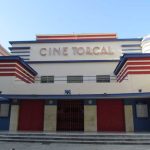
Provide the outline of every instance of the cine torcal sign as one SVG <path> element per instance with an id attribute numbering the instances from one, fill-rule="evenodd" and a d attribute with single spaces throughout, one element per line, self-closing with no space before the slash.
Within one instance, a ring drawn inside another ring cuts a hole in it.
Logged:
<path id="1" fill-rule="evenodd" d="M 72 56 L 90 56 L 105 55 L 112 55 L 115 53 L 112 50 L 111 46 L 97 46 L 93 47 L 56 47 L 40 48 L 39 52 L 41 56 L 67 56 L 71 55 Z"/>
<path id="2" fill-rule="evenodd" d="M 120 57 L 122 53 L 121 51 L 121 47 L 118 43 L 114 42 L 107 43 L 105 42 L 102 43 L 98 42 L 89 42 L 87 43 L 45 43 L 35 44 L 31 46 L 30 60 L 35 61 L 58 61 L 77 60 L 110 60 L 115 59 L 119 60 Z"/>

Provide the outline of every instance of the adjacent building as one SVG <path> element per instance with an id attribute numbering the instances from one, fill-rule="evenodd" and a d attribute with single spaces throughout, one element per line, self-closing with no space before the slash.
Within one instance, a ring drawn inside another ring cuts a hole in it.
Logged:
<path id="1" fill-rule="evenodd" d="M 10 54 L 1 44 L 0 47 L 0 56 L 9 56 Z"/>

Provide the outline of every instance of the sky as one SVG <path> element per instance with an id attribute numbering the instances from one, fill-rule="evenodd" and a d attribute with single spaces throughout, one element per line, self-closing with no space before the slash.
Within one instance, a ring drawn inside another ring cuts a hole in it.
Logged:
<path id="1" fill-rule="evenodd" d="M 150 0 L 0 0 L 0 44 L 7 49 L 10 47 L 9 41 L 14 41 L 35 40 L 35 36 L 38 34 L 67 34 L 90 33 L 117 33 L 118 38 L 135 38 L 142 37 L 150 33 Z"/>

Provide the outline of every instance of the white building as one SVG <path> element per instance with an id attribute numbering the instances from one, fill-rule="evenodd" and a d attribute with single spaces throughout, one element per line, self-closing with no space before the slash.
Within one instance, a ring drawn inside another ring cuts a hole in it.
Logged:
<path id="1" fill-rule="evenodd" d="M 2 70 L 0 80 L 1 85 L 0 88 L 2 98 L 7 99 L 10 108 L 10 112 L 7 116 L 7 122 L 10 130 L 23 130 L 32 131 L 36 130 L 53 131 L 122 131 L 130 132 L 137 131 L 150 131 L 150 125 L 148 109 L 149 105 L 150 89 L 149 85 L 150 79 L 149 77 L 150 54 L 144 54 L 143 55 L 141 45 L 142 38 L 122 39 L 117 38 L 116 34 L 89 34 L 67 35 L 37 35 L 36 40 L 30 41 L 12 41 L 9 43 L 13 46 L 9 48 L 13 56 L 2 58 L 0 60 L 2 68 L 4 64 L 10 68 L 6 70 Z M 145 40 L 144 38 L 142 46 L 145 53 Z M 11 71 L 16 65 L 17 69 Z M 22 60 L 16 56 L 20 56 L 23 60 Z M 8 122 L 10 118 L 10 125 Z"/>

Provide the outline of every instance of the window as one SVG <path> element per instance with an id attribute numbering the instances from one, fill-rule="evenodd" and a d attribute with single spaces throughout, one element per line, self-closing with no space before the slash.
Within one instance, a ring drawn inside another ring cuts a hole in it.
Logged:
<path id="1" fill-rule="evenodd" d="M 83 81 L 83 76 L 67 76 L 67 83 L 82 83 Z"/>
<path id="2" fill-rule="evenodd" d="M 9 104 L 0 104 L 0 117 L 8 117 L 9 113 Z"/>
<path id="3" fill-rule="evenodd" d="M 101 83 L 106 82 L 110 82 L 110 75 L 97 75 L 96 78 L 96 82 L 100 82 Z"/>
<path id="4" fill-rule="evenodd" d="M 54 83 L 54 76 L 41 76 L 41 83 Z"/>
<path id="5" fill-rule="evenodd" d="M 143 104 L 139 103 L 140 104 L 136 104 L 136 114 L 138 118 L 148 118 L 148 105 L 147 104 Z"/>

